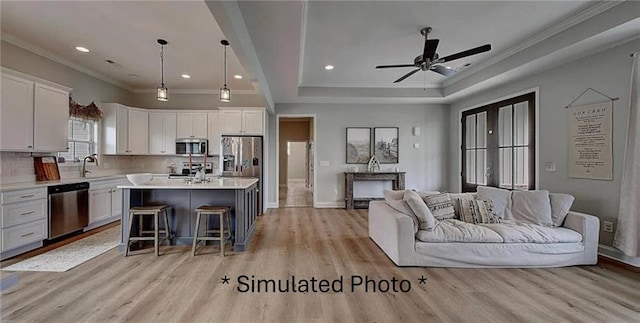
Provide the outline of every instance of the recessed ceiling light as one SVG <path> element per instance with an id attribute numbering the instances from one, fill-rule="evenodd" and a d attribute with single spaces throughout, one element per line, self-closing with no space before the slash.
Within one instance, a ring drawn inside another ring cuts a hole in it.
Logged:
<path id="1" fill-rule="evenodd" d="M 186 74 L 182 74 L 181 77 L 186 79 L 190 79 L 192 77 L 190 75 Z"/>
<path id="2" fill-rule="evenodd" d="M 234 78 L 237 79 L 241 79 L 244 77 L 241 75 L 234 75 Z"/>
<path id="3" fill-rule="evenodd" d="M 334 68 L 334 66 L 332 65 L 326 65 L 324 68 L 327 70 L 333 70 Z"/>
<path id="4" fill-rule="evenodd" d="M 86 53 L 90 52 L 90 50 L 84 47 L 80 46 L 76 46 L 75 49 L 81 52 Z"/>

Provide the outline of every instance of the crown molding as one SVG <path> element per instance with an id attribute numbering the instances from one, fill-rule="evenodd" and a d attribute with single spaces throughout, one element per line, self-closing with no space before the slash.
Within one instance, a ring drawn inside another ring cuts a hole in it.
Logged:
<path id="1" fill-rule="evenodd" d="M 0 39 L 18 47 L 44 57 L 48 59 L 73 69 L 110 84 L 130 92 L 134 90 L 123 83 L 122 83 L 88 68 L 78 65 L 59 56 L 47 50 L 12 35 L 5 32 L 0 32 Z"/>
<path id="2" fill-rule="evenodd" d="M 215 89 L 169 89 L 169 92 L 175 94 L 198 94 L 215 95 L 219 95 L 219 90 Z M 260 93 L 256 90 L 232 90 L 232 95 L 259 95 Z M 149 93 L 156 93 L 157 89 L 153 88 L 151 89 L 132 89 L 131 92 L 136 94 Z"/>
<path id="3" fill-rule="evenodd" d="M 616 6 L 623 3 L 625 1 L 601 1 L 572 16 L 562 20 L 562 21 L 538 33 L 524 41 L 500 53 L 481 63 L 472 66 L 444 81 L 442 86 L 447 87 L 471 75 L 498 63 L 499 62 L 557 34 L 587 20 Z"/>

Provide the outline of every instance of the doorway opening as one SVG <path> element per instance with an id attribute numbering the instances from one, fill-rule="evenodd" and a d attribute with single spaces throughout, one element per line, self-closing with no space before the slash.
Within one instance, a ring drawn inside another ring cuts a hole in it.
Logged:
<path id="1" fill-rule="evenodd" d="M 313 117 L 278 117 L 278 142 L 279 150 L 278 155 L 279 207 L 313 207 L 314 184 L 314 140 Z"/>

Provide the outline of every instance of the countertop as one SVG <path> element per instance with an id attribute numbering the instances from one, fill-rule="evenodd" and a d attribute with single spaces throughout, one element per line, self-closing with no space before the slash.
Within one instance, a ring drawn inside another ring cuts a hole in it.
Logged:
<path id="1" fill-rule="evenodd" d="M 73 178 L 58 180 L 59 181 L 25 182 L 9 183 L 0 185 L 0 191 L 4 191 L 24 189 L 43 187 L 66 184 L 86 182 L 90 182 L 121 179 L 126 180 L 126 175 L 122 174 L 120 175 L 98 176 L 94 177 L 78 178 Z"/>
<path id="2" fill-rule="evenodd" d="M 139 185 L 120 185 L 116 188 L 127 189 L 185 189 L 189 190 L 194 189 L 212 189 L 214 190 L 218 189 L 222 190 L 227 189 L 246 189 L 258 182 L 258 178 L 211 178 L 211 182 L 195 183 L 188 183 L 183 180 L 185 179 L 174 179 L 154 178 L 147 183 Z"/>

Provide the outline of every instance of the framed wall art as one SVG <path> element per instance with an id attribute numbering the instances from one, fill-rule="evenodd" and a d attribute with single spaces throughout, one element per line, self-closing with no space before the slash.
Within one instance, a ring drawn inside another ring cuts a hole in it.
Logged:
<path id="1" fill-rule="evenodd" d="M 399 127 L 376 127 L 374 130 L 374 154 L 381 164 L 393 164 L 398 163 L 399 157 L 399 150 L 398 152 L 399 143 L 398 139 L 399 131 Z"/>
<path id="2" fill-rule="evenodd" d="M 365 127 L 346 127 L 346 164 L 367 164 L 371 156 L 371 128 Z"/>

